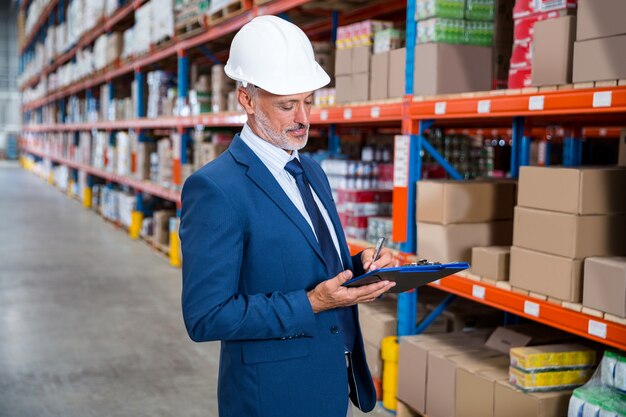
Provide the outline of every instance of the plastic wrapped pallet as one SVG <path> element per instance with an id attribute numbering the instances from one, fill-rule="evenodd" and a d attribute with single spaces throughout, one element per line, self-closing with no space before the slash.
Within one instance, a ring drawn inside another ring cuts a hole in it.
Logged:
<path id="1" fill-rule="evenodd" d="M 598 417 L 621 417 L 626 415 L 626 357 L 621 353 L 607 351 L 593 376 L 588 383 L 574 391 L 569 403 L 568 417 L 585 417 L 589 416 Z"/>
<path id="2" fill-rule="evenodd" d="M 134 54 L 141 55 L 149 50 L 152 37 L 151 33 L 152 29 L 152 21 L 153 15 L 152 10 L 152 2 L 146 3 L 135 11 L 134 41 Z"/>
<path id="3" fill-rule="evenodd" d="M 151 42 L 154 43 L 173 37 L 175 32 L 174 23 L 174 4 L 173 0 L 153 0 L 151 1 L 153 13 L 151 21 L 152 25 L 151 30 Z"/>
<path id="4" fill-rule="evenodd" d="M 116 173 L 121 176 L 126 176 L 130 175 L 131 167 L 131 147 L 129 133 L 122 131 L 116 133 L 117 164 L 116 169 Z"/>
<path id="5" fill-rule="evenodd" d="M 121 224 L 125 227 L 129 228 L 131 224 L 132 218 L 132 213 L 135 209 L 136 200 L 136 196 L 128 193 L 120 193 L 118 197 L 119 213 L 119 220 Z"/>
<path id="6" fill-rule="evenodd" d="M 104 14 L 107 16 L 111 16 L 117 9 L 119 4 L 119 0 L 105 0 L 104 9 Z"/>
<path id="7" fill-rule="evenodd" d="M 157 142 L 158 165 L 157 172 L 157 183 L 162 186 L 167 187 L 171 185 L 173 177 L 173 158 L 172 147 L 170 139 L 162 139 Z"/>

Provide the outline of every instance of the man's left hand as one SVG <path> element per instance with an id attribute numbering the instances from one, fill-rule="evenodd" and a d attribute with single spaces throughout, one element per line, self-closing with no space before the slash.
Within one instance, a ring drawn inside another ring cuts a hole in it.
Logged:
<path id="1" fill-rule="evenodd" d="M 380 253 L 379 257 L 376 261 L 372 259 L 375 253 L 375 248 L 366 248 L 361 254 L 361 259 L 363 267 L 366 272 L 376 270 L 382 268 L 392 267 L 396 265 L 395 264 L 394 256 L 391 250 L 387 248 L 383 248 Z"/>

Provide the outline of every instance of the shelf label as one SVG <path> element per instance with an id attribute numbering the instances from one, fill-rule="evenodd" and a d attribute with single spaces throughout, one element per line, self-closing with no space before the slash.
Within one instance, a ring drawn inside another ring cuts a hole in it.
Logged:
<path id="1" fill-rule="evenodd" d="M 380 107 L 376 106 L 372 107 L 371 106 L 370 114 L 372 118 L 379 118 L 380 116 Z"/>
<path id="2" fill-rule="evenodd" d="M 475 298 L 484 299 L 485 299 L 486 288 L 478 285 L 473 285 L 472 288 L 472 294 Z"/>
<path id="3" fill-rule="evenodd" d="M 325 109 L 324 109 L 320 111 L 320 118 L 323 122 L 324 121 L 328 119 L 328 111 Z"/>
<path id="4" fill-rule="evenodd" d="M 348 108 L 344 109 L 343 117 L 345 120 L 349 120 L 352 119 L 352 110 L 351 108 Z"/>
<path id="5" fill-rule="evenodd" d="M 540 313 L 540 306 L 536 303 L 529 301 L 526 300 L 524 303 L 524 313 L 535 317 L 539 317 Z"/>
<path id="6" fill-rule="evenodd" d="M 604 91 L 602 92 L 595 92 L 593 96 L 593 106 L 594 108 L 605 107 L 611 107 L 612 105 L 612 91 Z"/>
<path id="7" fill-rule="evenodd" d="M 544 96 L 542 95 L 540 96 L 533 96 L 529 97 L 528 110 L 544 110 Z"/>
<path id="8" fill-rule="evenodd" d="M 490 113 L 491 109 L 490 110 L 491 100 L 479 100 L 477 106 L 477 112 L 480 114 Z"/>
<path id="9" fill-rule="evenodd" d="M 591 335 L 606 339 L 607 335 L 607 325 L 604 323 L 593 320 L 589 320 L 588 327 L 588 333 Z"/>
<path id="10" fill-rule="evenodd" d="M 445 102 L 438 102 L 436 103 L 435 104 L 435 114 L 438 115 L 442 115 L 446 114 L 446 109 L 447 103 Z"/>
<path id="11" fill-rule="evenodd" d="M 394 187 L 408 187 L 409 165 L 410 143 L 410 139 L 408 135 L 395 135 L 394 150 Z"/>

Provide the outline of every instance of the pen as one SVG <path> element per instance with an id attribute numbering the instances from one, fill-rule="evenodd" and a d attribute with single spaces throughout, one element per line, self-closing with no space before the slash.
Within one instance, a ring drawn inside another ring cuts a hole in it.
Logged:
<path id="1" fill-rule="evenodd" d="M 380 237 L 377 241 L 375 249 L 375 252 L 372 259 L 372 264 L 379 258 L 380 254 L 381 251 L 384 245 L 386 238 L 384 237 Z M 371 267 L 370 265 L 370 269 L 371 271 Z"/>

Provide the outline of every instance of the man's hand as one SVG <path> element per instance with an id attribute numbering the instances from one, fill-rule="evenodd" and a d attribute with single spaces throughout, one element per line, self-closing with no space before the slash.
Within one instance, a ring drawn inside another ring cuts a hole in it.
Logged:
<path id="1" fill-rule="evenodd" d="M 383 248 L 380 253 L 379 257 L 374 263 L 372 258 L 375 253 L 375 248 L 368 248 L 361 252 L 361 259 L 363 267 L 366 272 L 375 270 L 380 268 L 384 268 L 391 267 L 395 266 L 394 256 L 391 250 L 387 248 Z"/>
<path id="2" fill-rule="evenodd" d="M 307 293 L 307 296 L 315 313 L 335 308 L 352 306 L 359 303 L 370 302 L 374 300 L 397 284 L 389 281 L 382 281 L 354 288 L 343 287 L 342 284 L 346 282 L 352 278 L 352 272 L 347 270 L 332 278 L 320 283 L 312 290 Z"/>

